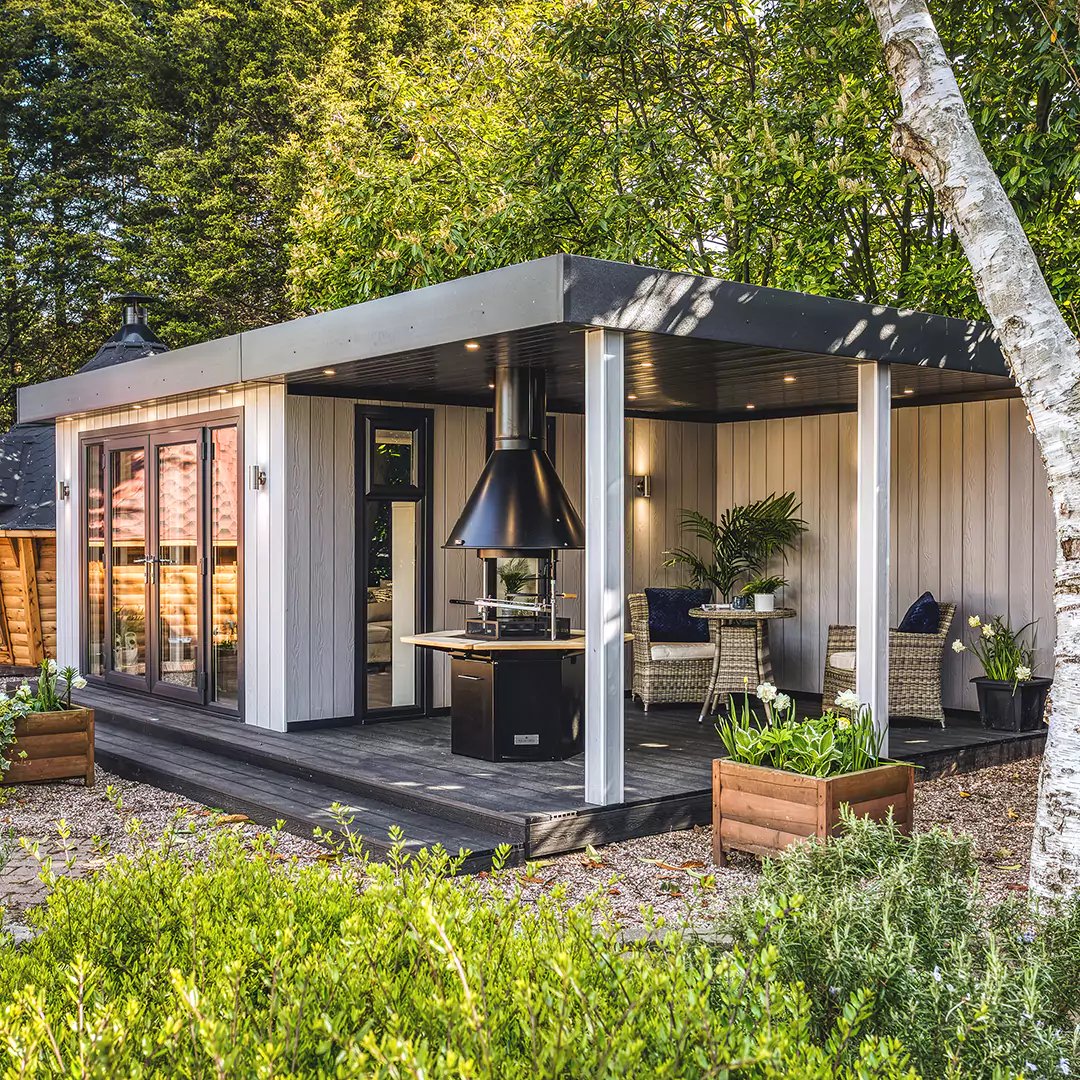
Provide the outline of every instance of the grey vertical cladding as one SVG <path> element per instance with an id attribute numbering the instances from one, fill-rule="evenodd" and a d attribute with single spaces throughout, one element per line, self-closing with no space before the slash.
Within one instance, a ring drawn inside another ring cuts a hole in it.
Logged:
<path id="1" fill-rule="evenodd" d="M 966 632 L 968 615 L 1006 615 L 1015 627 L 1038 619 L 1037 659 L 1045 673 L 1050 669 L 1055 632 L 1052 596 L 1054 529 L 1043 464 L 1028 427 L 1022 402 L 1015 398 L 892 410 L 890 624 L 895 626 L 910 603 L 925 589 L 957 605 L 956 634 Z M 830 622 L 855 622 L 855 423 L 852 414 L 839 414 L 835 456 L 828 415 L 719 425 L 716 440 L 717 510 L 773 491 L 794 490 L 802 499 L 811 532 L 788 558 L 782 571 L 788 582 L 782 599 L 800 612 L 773 641 L 777 681 L 786 688 L 815 693 L 820 691 L 825 637 Z M 977 700 L 969 680 L 979 672 L 970 655 L 948 651 L 943 665 L 945 707 L 975 709 Z M 766 454 L 765 483 L 754 458 Z M 754 425 L 763 425 L 764 438 L 750 437 Z M 782 467 L 774 458 L 782 446 Z"/>

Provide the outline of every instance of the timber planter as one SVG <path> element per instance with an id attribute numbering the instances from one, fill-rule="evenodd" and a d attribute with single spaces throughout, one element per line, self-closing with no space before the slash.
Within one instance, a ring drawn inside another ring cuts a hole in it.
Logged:
<path id="1" fill-rule="evenodd" d="M 34 712 L 15 720 L 15 740 L 5 754 L 12 764 L 0 780 L 4 784 L 73 778 L 83 778 L 88 787 L 94 784 L 94 710 L 80 707 L 48 712 Z"/>
<path id="2" fill-rule="evenodd" d="M 828 838 L 841 829 L 840 806 L 847 803 L 854 814 L 883 822 L 891 812 L 900 830 L 909 835 L 912 827 L 914 768 L 909 765 L 892 763 L 857 772 L 821 778 L 720 758 L 713 761 L 713 860 L 720 866 L 726 865 L 726 852 L 731 848 L 769 857 L 793 844 L 811 837 Z"/>

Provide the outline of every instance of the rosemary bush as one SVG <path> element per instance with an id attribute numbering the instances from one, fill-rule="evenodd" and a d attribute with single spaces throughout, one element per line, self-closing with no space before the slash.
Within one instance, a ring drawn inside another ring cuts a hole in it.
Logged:
<path id="1" fill-rule="evenodd" d="M 992 907 L 981 898 L 970 840 L 938 829 L 906 838 L 891 824 L 877 824 L 847 815 L 844 834 L 825 843 L 798 844 L 776 860 L 765 861 L 759 890 L 735 909 L 726 925 L 742 949 L 758 951 L 773 946 L 778 957 L 776 971 L 784 981 L 803 984 L 811 1003 L 813 1040 L 829 1029 L 855 988 L 873 987 L 868 1026 L 875 1035 L 902 1039 L 920 1076 L 962 1078 L 1060 1077 L 1080 1069 L 1080 1036 L 1076 1027 L 1080 987 L 1080 908 L 1077 904 L 1036 917 L 1019 902 Z M 775 920 L 778 908 L 795 912 L 790 918 Z"/>
<path id="2" fill-rule="evenodd" d="M 629 945 L 606 919 L 603 896 L 570 906 L 558 886 L 525 904 L 516 887 L 505 897 L 490 881 L 449 877 L 454 862 L 441 852 L 369 867 L 359 860 L 301 868 L 275 857 L 272 836 L 246 848 L 243 838 L 227 830 L 215 831 L 207 854 L 191 860 L 191 835 L 181 826 L 159 847 L 112 861 L 97 878 L 58 881 L 39 923 L 41 935 L 24 947 L 0 946 L 0 1073 L 6 1076 L 76 1076 L 84 1078 L 408 1077 L 502 1080 L 544 1078 L 711 1077 L 896 1078 L 912 1076 L 897 1040 L 866 1038 L 863 1029 L 874 999 L 865 989 L 853 993 L 818 1039 L 810 1039 L 812 1005 L 803 991 L 774 977 L 781 958 L 771 946 L 716 954 L 674 932 Z"/>

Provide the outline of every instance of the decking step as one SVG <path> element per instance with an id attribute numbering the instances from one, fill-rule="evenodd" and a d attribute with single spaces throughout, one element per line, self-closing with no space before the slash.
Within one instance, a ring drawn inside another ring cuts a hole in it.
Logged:
<path id="1" fill-rule="evenodd" d="M 335 803 L 348 807 L 351 831 L 362 836 L 364 845 L 375 859 L 387 856 L 392 847 L 389 831 L 396 825 L 404 832 L 407 851 L 442 844 L 452 855 L 463 849 L 470 852 L 463 869 L 470 872 L 490 866 L 492 854 L 501 843 L 512 845 L 511 863 L 521 861 L 521 845 L 498 833 L 442 819 L 267 767 L 240 762 L 205 749 L 181 745 L 172 740 L 110 724 L 100 724 L 95 731 L 96 759 L 103 767 L 122 776 L 152 784 L 228 812 L 243 813 L 265 826 L 282 820 L 288 831 L 310 839 L 316 827 L 341 831 L 329 808 Z"/>
<path id="2" fill-rule="evenodd" d="M 302 739 L 256 729 L 247 729 L 247 737 L 240 742 L 235 738 L 236 722 L 204 717 L 183 723 L 152 714 L 160 711 L 136 700 L 127 708 L 105 707 L 91 698 L 85 702 L 96 709 L 96 730 L 132 731 L 182 746 L 186 746 L 312 782 L 381 803 L 497 835 L 512 844 L 524 844 L 528 835 L 528 815 L 486 811 L 473 803 L 459 802 L 448 793 L 428 794 L 416 783 L 414 773 L 397 776 L 397 782 L 384 776 L 370 777 L 344 769 L 337 759 L 326 760 L 325 755 L 306 749 Z"/>

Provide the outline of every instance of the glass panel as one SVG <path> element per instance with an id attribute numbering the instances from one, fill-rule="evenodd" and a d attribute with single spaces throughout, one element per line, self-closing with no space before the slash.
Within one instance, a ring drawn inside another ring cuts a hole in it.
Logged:
<path id="1" fill-rule="evenodd" d="M 239 703 L 238 660 L 238 583 L 239 579 L 238 462 L 237 430 L 234 426 L 212 430 L 211 499 L 211 643 L 211 699 L 222 706 L 236 709 Z"/>
<path id="2" fill-rule="evenodd" d="M 85 494 L 87 549 L 87 595 L 86 600 L 87 622 L 87 655 L 85 659 L 85 671 L 89 674 L 101 676 L 105 671 L 106 624 L 105 533 L 103 475 L 103 449 L 101 444 L 86 446 L 85 471 Z"/>
<path id="3" fill-rule="evenodd" d="M 380 502 L 369 504 L 368 577 L 366 598 L 367 682 L 367 708 L 374 709 L 415 704 L 417 696 L 415 646 L 403 644 L 400 639 L 416 631 L 417 564 L 417 517 L 420 506 L 414 501 Z"/>
<path id="4" fill-rule="evenodd" d="M 160 681 L 175 686 L 194 689 L 198 686 L 197 660 L 199 632 L 198 496 L 199 443 L 189 442 L 157 446 L 157 508 L 158 544 L 156 575 L 158 583 L 158 634 L 157 645 Z"/>
<path id="5" fill-rule="evenodd" d="M 111 518 L 113 671 L 136 676 L 146 676 L 146 601 L 145 596 L 146 568 L 145 564 L 146 542 L 145 497 L 146 487 L 145 452 L 141 447 L 111 451 L 110 514 Z"/>
<path id="6" fill-rule="evenodd" d="M 416 463 L 417 459 L 416 446 L 417 433 L 413 430 L 378 428 L 374 432 L 374 443 L 371 461 L 371 485 L 373 489 L 392 487 L 415 487 L 417 483 Z"/>

